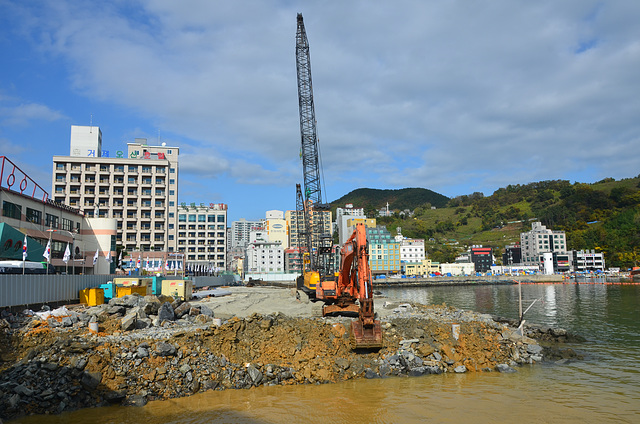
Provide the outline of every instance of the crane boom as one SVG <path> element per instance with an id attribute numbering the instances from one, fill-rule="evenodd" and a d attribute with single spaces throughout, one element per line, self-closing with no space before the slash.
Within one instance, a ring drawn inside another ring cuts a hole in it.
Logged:
<path id="1" fill-rule="evenodd" d="M 312 83 L 309 45 L 302 15 L 300 12 L 297 17 L 296 48 L 296 60 L 300 122 L 301 150 L 300 155 L 302 160 L 304 183 L 304 223 L 307 236 L 307 246 L 311 270 L 318 271 L 321 277 L 331 275 L 331 252 L 332 240 L 331 235 L 325 232 L 324 211 L 329 209 L 329 205 L 325 204 L 322 197 L 319 153 Z"/>

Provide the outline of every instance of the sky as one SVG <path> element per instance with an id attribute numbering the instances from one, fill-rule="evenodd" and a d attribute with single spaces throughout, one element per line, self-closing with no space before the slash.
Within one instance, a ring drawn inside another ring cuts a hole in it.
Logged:
<path id="1" fill-rule="evenodd" d="M 315 1 L 114 0 L 102 2 L 78 0 L 0 0 L 0 150 L 46 190 L 51 190 L 52 155 L 69 155 L 70 125 L 99 125 L 105 150 L 122 150 L 136 138 L 147 138 L 149 145 L 179 146 L 179 203 L 227 203 L 229 221 L 264 218 L 266 210 L 295 210 L 295 183 L 303 183 L 295 55 L 296 15 L 302 12 L 308 37 L 325 201 L 333 201 L 358 188 L 395 189 L 420 186 L 450 197 L 479 192 L 489 195 L 506 185 L 558 179 L 590 183 L 609 177 L 618 179 L 638 176 L 640 167 L 640 1 L 553 0 Z"/>

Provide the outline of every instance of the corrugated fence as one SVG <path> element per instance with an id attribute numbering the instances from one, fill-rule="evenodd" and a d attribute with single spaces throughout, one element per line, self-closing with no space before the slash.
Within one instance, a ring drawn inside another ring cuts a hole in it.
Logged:
<path id="1" fill-rule="evenodd" d="M 70 301 L 79 299 L 79 290 L 97 287 L 118 276 L 112 275 L 0 275 L 0 306 L 35 305 L 58 302 Z"/>

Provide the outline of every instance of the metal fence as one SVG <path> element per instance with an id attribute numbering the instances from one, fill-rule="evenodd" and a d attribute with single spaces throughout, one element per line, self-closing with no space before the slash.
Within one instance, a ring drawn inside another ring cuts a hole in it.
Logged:
<path id="1" fill-rule="evenodd" d="M 42 304 L 78 300 L 80 290 L 97 287 L 119 276 L 115 275 L 0 275 L 0 306 L 34 305 L 38 306 Z"/>

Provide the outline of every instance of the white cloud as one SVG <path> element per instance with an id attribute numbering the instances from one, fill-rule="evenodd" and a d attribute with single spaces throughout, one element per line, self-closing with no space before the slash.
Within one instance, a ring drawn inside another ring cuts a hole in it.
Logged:
<path id="1" fill-rule="evenodd" d="M 74 87 L 81 95 L 137 112 L 184 142 L 181 152 L 181 172 L 214 179 L 224 175 L 243 185 L 281 183 L 301 179 L 294 45 L 296 11 L 303 11 L 310 44 L 317 119 L 326 179 L 344 186 L 421 186 L 437 190 L 469 189 L 491 191 L 501 185 L 545 179 L 567 178 L 587 170 L 593 175 L 622 177 L 637 174 L 637 165 L 622 152 L 639 150 L 640 70 L 640 5 L 635 2 L 551 1 L 436 2 L 406 1 L 375 5 L 362 1 L 336 3 L 328 7 L 322 2 L 175 2 L 167 0 L 111 3 L 79 2 L 42 2 L 41 10 L 22 9 L 24 26 L 45 51 L 67 60 Z M 36 108 L 22 116 L 57 117 L 54 111 Z M 187 152 L 211 148 L 211 157 Z"/>
<path id="2" fill-rule="evenodd" d="M 25 103 L 14 106 L 4 106 L 0 107 L 0 124 L 7 126 L 18 126 L 36 123 L 40 121 L 45 121 L 50 122 L 66 118 L 63 114 L 44 105 L 32 103 Z"/>

